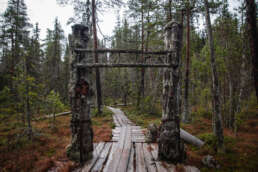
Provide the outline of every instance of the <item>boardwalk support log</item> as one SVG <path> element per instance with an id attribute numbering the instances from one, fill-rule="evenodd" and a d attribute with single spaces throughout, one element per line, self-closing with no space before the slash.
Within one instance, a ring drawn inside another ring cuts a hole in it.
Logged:
<path id="1" fill-rule="evenodd" d="M 191 144 L 198 147 L 202 147 L 204 144 L 204 142 L 196 137 L 192 135 L 184 130 L 180 128 L 180 138 L 185 142 L 189 144 Z"/>
<path id="2" fill-rule="evenodd" d="M 78 161 L 82 164 L 93 157 L 93 133 L 91 121 L 90 116 L 90 101 L 93 94 L 92 87 L 92 70 L 88 68 L 77 68 L 76 63 L 91 63 L 92 61 L 89 56 L 86 56 L 85 53 L 79 52 L 75 52 L 73 48 L 86 48 L 89 39 L 88 34 L 88 27 L 83 25 L 77 24 L 72 27 L 72 35 L 69 35 L 69 45 L 71 49 L 72 55 L 70 60 L 71 70 L 70 74 L 69 91 L 71 107 L 72 115 L 71 124 L 72 136 L 72 140 L 70 144 L 67 149 L 67 155 L 71 160 Z"/>
<path id="3" fill-rule="evenodd" d="M 184 145 L 180 138 L 180 130 L 179 107 L 179 97 L 178 90 L 180 86 L 179 83 L 179 78 L 180 80 L 179 74 L 180 70 L 179 69 L 181 58 L 182 34 L 182 26 L 176 22 L 172 21 L 166 25 L 165 30 L 165 44 L 166 48 L 173 53 L 168 53 L 165 62 L 175 67 L 166 68 L 164 72 L 163 81 L 163 102 L 162 117 L 162 121 L 160 129 L 160 136 L 158 144 L 159 147 L 158 152 L 158 159 L 163 160 L 169 161 L 173 163 L 178 163 L 183 162 L 186 158 L 186 153 L 184 149 Z"/>

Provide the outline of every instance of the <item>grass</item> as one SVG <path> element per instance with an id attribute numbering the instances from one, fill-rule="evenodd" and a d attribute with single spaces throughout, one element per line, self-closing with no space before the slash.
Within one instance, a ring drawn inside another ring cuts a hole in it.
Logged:
<path id="1" fill-rule="evenodd" d="M 32 123 L 34 134 L 33 139 L 29 140 L 24 134 L 25 129 L 17 119 L 17 115 L 9 116 L 4 118 L 0 124 L 0 171 L 35 171 L 40 172 L 46 171 L 53 167 L 55 168 L 58 167 L 60 171 L 69 171 L 73 169 L 77 164 L 73 162 L 68 160 L 66 156 L 66 146 L 70 143 L 71 139 L 70 122 L 71 115 L 59 117 L 56 118 L 55 128 L 53 129 L 52 125 L 52 121 L 48 119 L 44 120 L 34 121 Z M 93 113 L 92 121 L 94 134 L 94 142 L 110 141 L 113 124 L 112 117 L 112 112 L 107 109 L 108 108 L 103 108 L 103 112 L 102 116 L 98 116 Z"/>

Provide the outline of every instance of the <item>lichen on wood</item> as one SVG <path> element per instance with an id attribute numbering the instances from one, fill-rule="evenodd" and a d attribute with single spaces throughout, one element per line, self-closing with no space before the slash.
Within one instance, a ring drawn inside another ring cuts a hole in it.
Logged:
<path id="1" fill-rule="evenodd" d="M 76 161 L 80 161 L 81 164 L 92 158 L 93 148 L 93 133 L 91 120 L 90 115 L 90 110 L 91 98 L 93 94 L 92 87 L 92 69 L 86 68 L 78 68 L 77 65 L 79 63 L 91 63 L 93 62 L 91 57 L 82 52 L 77 52 L 73 50 L 76 48 L 86 48 L 89 39 L 88 34 L 88 27 L 83 25 L 77 24 L 72 27 L 72 35 L 69 35 L 69 44 L 71 49 L 72 55 L 70 61 L 71 68 L 70 75 L 69 89 L 70 101 L 72 114 L 71 123 L 72 137 L 71 144 L 67 148 L 67 156 L 72 160 Z"/>
<path id="2" fill-rule="evenodd" d="M 167 54 L 166 63 L 167 63 L 174 67 L 169 67 L 165 69 L 163 79 L 163 104 L 162 117 L 162 121 L 160 129 L 160 136 L 158 145 L 159 147 L 158 153 L 158 157 L 160 160 L 164 160 L 176 163 L 184 161 L 186 157 L 186 154 L 184 149 L 184 145 L 180 138 L 180 129 L 179 108 L 178 103 L 179 105 L 179 97 L 178 93 L 179 83 L 179 75 L 180 69 L 179 71 L 181 57 L 182 35 L 182 26 L 175 21 L 171 21 L 166 25 L 165 30 L 165 43 L 166 49 L 172 52 Z"/>

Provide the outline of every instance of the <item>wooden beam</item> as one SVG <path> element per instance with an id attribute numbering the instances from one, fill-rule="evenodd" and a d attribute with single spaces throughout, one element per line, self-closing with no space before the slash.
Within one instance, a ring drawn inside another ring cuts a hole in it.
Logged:
<path id="1" fill-rule="evenodd" d="M 100 63 L 89 63 L 87 64 L 77 64 L 77 67 L 80 68 L 110 68 L 114 67 L 118 68 L 129 67 L 133 67 L 150 68 L 157 68 L 170 67 L 174 67 L 168 64 L 145 64 L 141 63 L 133 64 L 116 64 Z"/>
<path id="2" fill-rule="evenodd" d="M 165 55 L 169 53 L 173 53 L 170 51 L 149 51 L 135 50 L 119 49 L 98 49 L 97 48 L 96 53 L 120 53 L 137 54 L 146 54 L 161 55 Z M 94 50 L 86 49 L 76 49 L 78 48 L 74 49 L 74 51 L 81 52 L 89 53 L 93 53 L 95 52 Z"/>

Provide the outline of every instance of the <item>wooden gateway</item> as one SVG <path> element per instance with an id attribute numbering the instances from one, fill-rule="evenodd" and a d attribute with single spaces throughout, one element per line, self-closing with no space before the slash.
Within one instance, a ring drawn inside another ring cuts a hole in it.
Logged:
<path id="1" fill-rule="evenodd" d="M 175 166 L 168 163 L 180 163 L 185 160 L 186 154 L 183 143 L 180 138 L 180 123 L 178 111 L 179 107 L 179 76 L 181 61 L 182 27 L 177 22 L 171 21 L 165 26 L 165 45 L 166 51 L 152 52 L 147 52 L 136 50 L 112 50 L 108 49 L 96 50 L 88 50 L 87 45 L 89 40 L 88 27 L 80 24 L 72 25 L 72 35 L 69 35 L 69 42 L 72 54 L 70 61 L 71 70 L 70 75 L 69 91 L 72 114 L 71 124 L 72 134 L 72 141 L 67 150 L 67 154 L 70 159 L 81 163 L 82 167 L 79 171 L 99 171 L 114 172 L 137 171 L 141 172 L 146 171 L 175 171 Z M 113 135 L 112 142 L 93 144 L 93 133 L 90 115 L 90 109 L 91 99 L 93 95 L 92 82 L 92 68 L 102 68 L 104 67 L 165 67 L 163 79 L 163 102 L 162 123 L 160 129 L 160 136 L 158 144 L 149 144 L 145 142 L 143 131 L 139 126 L 135 126 L 119 109 L 109 107 L 114 113 L 113 117 L 116 127 L 112 132 Z M 141 63 L 127 64 L 109 64 L 93 63 L 93 56 L 89 53 L 119 53 L 138 54 L 161 55 L 165 55 L 165 64 L 145 64 Z M 189 166 L 185 166 L 185 171 L 198 171 L 198 169 Z M 196 143 L 202 145 L 201 141 L 197 140 Z"/>

